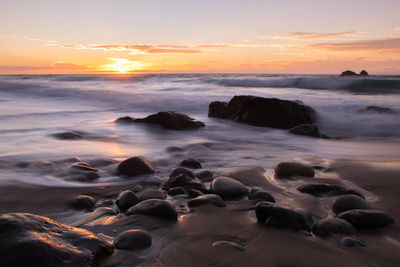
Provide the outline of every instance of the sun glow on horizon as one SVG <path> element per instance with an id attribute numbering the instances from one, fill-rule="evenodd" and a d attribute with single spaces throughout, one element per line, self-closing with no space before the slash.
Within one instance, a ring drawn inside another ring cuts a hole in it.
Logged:
<path id="1" fill-rule="evenodd" d="M 114 63 L 101 66 L 101 69 L 105 71 L 109 71 L 117 73 L 124 74 L 129 73 L 135 71 L 142 70 L 143 68 L 146 64 L 136 61 L 131 61 L 127 59 L 123 58 L 107 58 L 110 60 L 114 62 Z"/>

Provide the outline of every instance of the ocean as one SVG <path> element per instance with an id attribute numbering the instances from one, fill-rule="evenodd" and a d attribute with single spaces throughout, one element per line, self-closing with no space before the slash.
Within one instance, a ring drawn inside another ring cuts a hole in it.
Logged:
<path id="1" fill-rule="evenodd" d="M 336 75 L 199 74 L 150 74 L 146 75 L 0 75 L 0 182 L 58 186 L 82 186 L 125 182 L 121 178 L 104 168 L 99 170 L 100 178 L 91 183 L 66 180 L 57 169 L 57 162 L 77 157 L 83 160 L 104 159 L 121 160 L 132 156 L 143 155 L 157 163 L 160 177 L 167 178 L 168 171 L 183 157 L 199 158 L 208 169 L 213 169 L 246 166 L 259 166 L 269 170 L 279 162 L 290 160 L 311 161 L 322 165 L 331 160 L 352 160 L 375 159 L 386 165 L 400 160 L 400 76 L 340 77 Z M 318 114 L 317 124 L 321 132 L 333 139 L 319 139 L 293 135 L 284 130 L 251 126 L 232 121 L 207 117 L 208 106 L 211 101 L 228 101 L 235 95 L 252 95 L 291 100 L 299 100 L 315 109 Z M 140 124 L 119 125 L 112 122 L 122 116 L 143 117 L 164 110 L 174 110 L 182 112 L 205 123 L 206 127 L 197 130 L 175 131 L 163 129 L 157 126 Z M 86 137 L 81 140 L 58 140 L 51 135 L 67 131 L 82 133 Z M 371 110 L 365 110 L 369 106 L 387 107 L 391 112 Z M 182 154 L 170 153 L 167 148 L 172 146 L 181 148 Z"/>

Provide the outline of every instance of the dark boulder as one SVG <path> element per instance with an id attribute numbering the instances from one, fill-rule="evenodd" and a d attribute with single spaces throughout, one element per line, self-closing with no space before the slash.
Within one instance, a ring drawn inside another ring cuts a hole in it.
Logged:
<path id="1" fill-rule="evenodd" d="M 211 185 L 211 191 L 216 194 L 221 196 L 223 198 L 231 198 L 229 199 L 241 198 L 248 195 L 248 191 L 246 187 L 240 182 L 232 178 L 223 176 L 221 176 L 212 180 Z"/>
<path id="2" fill-rule="evenodd" d="M 121 211 L 124 211 L 137 204 L 139 201 L 138 197 L 135 194 L 135 193 L 130 190 L 124 190 L 126 191 L 122 191 L 118 196 L 116 201 L 116 205 L 120 208 Z"/>
<path id="3" fill-rule="evenodd" d="M 347 70 L 343 72 L 342 72 L 340 76 L 358 76 L 358 74 L 352 71 L 348 70 Z"/>
<path id="4" fill-rule="evenodd" d="M 356 209 L 360 210 L 371 209 L 371 207 L 368 202 L 364 199 L 356 195 L 343 195 L 336 198 L 332 201 L 332 210 L 337 214 L 339 214 L 346 211 Z"/>
<path id="5" fill-rule="evenodd" d="M 185 114 L 179 112 L 173 111 L 164 111 L 154 114 L 150 115 L 145 118 L 135 119 L 134 122 L 140 122 L 160 125 L 160 126 L 164 128 L 173 130 L 192 129 L 200 128 L 206 125 L 202 122 L 197 120 Z"/>
<path id="6" fill-rule="evenodd" d="M 278 99 L 274 98 L 266 98 L 254 96 L 234 96 L 229 102 L 229 103 L 216 101 L 211 103 L 210 102 L 208 116 L 226 119 L 229 119 L 256 126 L 270 127 L 284 129 L 289 129 L 302 124 L 309 124 L 315 122 L 316 118 L 316 112 L 310 107 L 298 102 Z"/>
<path id="7" fill-rule="evenodd" d="M 132 157 L 125 160 L 121 162 L 118 166 L 118 170 L 119 174 L 125 175 L 131 177 L 132 177 L 145 174 L 153 174 L 155 171 L 153 166 L 149 160 L 142 156 L 138 156 L 136 157 Z"/>
<path id="8" fill-rule="evenodd" d="M 219 195 L 213 194 L 204 194 L 206 195 L 202 195 L 188 201 L 188 205 L 189 207 L 193 207 L 207 204 L 211 204 L 218 207 L 224 207 L 226 206 L 223 200 Z"/>
<path id="9" fill-rule="evenodd" d="M 185 167 L 193 169 L 201 169 L 202 167 L 201 163 L 198 160 L 191 158 L 187 159 L 186 159 L 182 161 L 179 165 L 183 167 Z"/>
<path id="10" fill-rule="evenodd" d="M 146 249 L 152 246 L 152 238 L 150 234 L 142 230 L 138 229 L 131 229 L 133 230 L 128 230 L 121 233 L 117 235 L 114 241 L 114 246 L 118 249 L 127 250 Z"/>
<path id="11" fill-rule="evenodd" d="M 319 221 L 318 222 L 315 226 L 313 230 L 313 231 L 316 235 L 323 236 L 327 236 L 333 233 L 336 234 L 341 234 L 352 235 L 357 233 L 356 230 L 353 225 L 352 225 L 346 221 L 338 218 L 326 218 Z"/>
<path id="12" fill-rule="evenodd" d="M 300 192 L 310 194 L 317 197 L 327 197 L 345 195 L 350 195 L 348 194 L 356 195 L 363 198 L 363 196 L 358 192 L 354 190 L 345 188 L 345 187 L 339 185 L 324 183 L 312 183 L 310 184 L 306 184 L 302 185 L 297 188 Z"/>
<path id="13" fill-rule="evenodd" d="M 177 212 L 174 206 L 169 202 L 165 200 L 153 199 L 150 199 L 143 201 L 132 207 L 127 211 L 127 215 L 139 214 L 144 215 L 159 217 L 161 218 L 173 220 L 177 220 Z"/>
<path id="14" fill-rule="evenodd" d="M 165 191 L 157 189 L 147 189 L 143 191 L 139 193 L 138 193 L 137 197 L 138 196 L 139 201 L 141 201 L 149 199 L 161 199 L 163 200 L 167 198 Z"/>
<path id="15" fill-rule="evenodd" d="M 79 195 L 74 199 L 67 202 L 67 204 L 76 209 L 81 209 L 92 210 L 96 203 L 96 201 L 93 197 L 85 195 Z"/>
<path id="16" fill-rule="evenodd" d="M 369 228 L 382 227 L 394 223 L 394 220 L 389 215 L 382 211 L 378 210 L 350 210 L 339 214 L 339 218 L 343 219 L 347 221 L 353 225 L 358 228 Z"/>
<path id="17" fill-rule="evenodd" d="M 273 203 L 275 203 L 276 202 L 273 196 L 269 193 L 268 192 L 257 189 L 252 189 L 249 193 L 249 200 L 263 201 L 267 201 Z"/>
<path id="18" fill-rule="evenodd" d="M 301 124 L 303 125 L 296 126 L 290 129 L 289 130 L 290 133 L 297 135 L 307 136 L 319 138 L 323 138 L 328 139 L 329 137 L 320 133 L 318 128 L 316 125 L 312 124 Z"/>
<path id="19" fill-rule="evenodd" d="M 310 165 L 306 165 L 301 163 L 295 162 L 282 162 L 275 166 L 275 171 L 276 177 L 281 178 L 289 178 L 293 176 L 314 177 L 315 173 L 314 169 Z"/>
<path id="20" fill-rule="evenodd" d="M 184 174 L 180 174 L 180 175 L 169 178 L 162 186 L 162 189 L 167 191 L 175 187 L 180 187 L 184 188 L 184 190 L 188 192 L 191 189 L 196 189 L 206 194 L 207 190 L 202 182 L 196 179 L 190 177 Z"/>
<path id="21" fill-rule="evenodd" d="M 186 193 L 185 189 L 182 187 L 172 187 L 174 188 L 170 188 L 167 193 L 169 194 L 167 195 L 174 196 L 181 195 L 185 195 Z"/>
<path id="22" fill-rule="evenodd" d="M 359 75 L 360 76 L 369 76 L 368 72 L 366 70 L 362 70 Z"/>
<path id="23" fill-rule="evenodd" d="M 312 227 L 312 219 L 311 215 L 305 212 L 289 208 L 288 207 L 265 201 L 257 203 L 255 210 L 258 222 L 261 223 L 272 226 L 297 230 L 302 229 L 309 231 L 311 231 Z"/>
<path id="24" fill-rule="evenodd" d="M 194 173 L 190 170 L 184 167 L 176 167 L 178 168 L 173 168 L 170 173 L 169 176 L 169 177 L 173 177 L 178 176 L 182 174 L 186 175 L 192 178 L 196 177 L 195 176 Z"/>
<path id="25" fill-rule="evenodd" d="M 48 218 L 26 213 L 12 213 L 0 215 L 0 266 L 39 266 L 43 267 L 64 266 L 97 266 L 103 258 L 109 256 L 113 250 L 113 246 L 109 244 L 91 232 L 84 229 L 72 227 L 64 224 L 59 223 Z"/>

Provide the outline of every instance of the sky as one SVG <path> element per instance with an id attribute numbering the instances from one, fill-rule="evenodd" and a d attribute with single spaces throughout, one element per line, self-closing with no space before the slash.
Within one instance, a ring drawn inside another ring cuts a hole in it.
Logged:
<path id="1" fill-rule="evenodd" d="M 394 0 L 340 0 L 334 1 L 312 0 L 228 0 L 148 0 L 144 1 L 128 0 L 0 0 L 0 74 L 36 74 L 138 73 L 329 73 L 336 74 L 348 69 L 358 72 L 364 69 L 373 74 L 400 74 L 400 0 Z"/>

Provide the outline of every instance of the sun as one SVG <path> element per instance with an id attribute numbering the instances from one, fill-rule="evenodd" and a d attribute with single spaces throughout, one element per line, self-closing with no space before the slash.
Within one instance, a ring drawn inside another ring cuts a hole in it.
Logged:
<path id="1" fill-rule="evenodd" d="M 142 69 L 144 65 L 143 63 L 135 61 L 131 61 L 123 58 L 108 58 L 115 63 L 104 65 L 102 66 L 102 70 L 115 72 L 116 73 L 125 74 L 134 71 Z"/>

